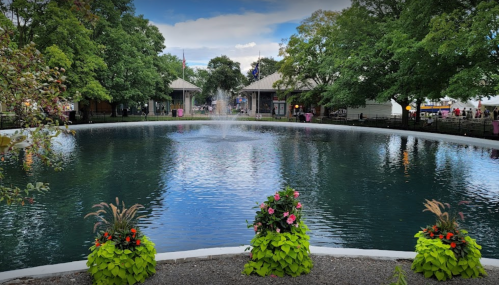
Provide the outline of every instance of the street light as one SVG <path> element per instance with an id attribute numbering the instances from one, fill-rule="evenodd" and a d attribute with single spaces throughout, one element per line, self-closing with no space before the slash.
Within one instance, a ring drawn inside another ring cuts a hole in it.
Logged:
<path id="1" fill-rule="evenodd" d="M 295 114 L 296 118 L 295 122 L 297 122 L 298 118 L 298 111 L 299 105 L 295 105 L 294 108 L 295 106 Z"/>

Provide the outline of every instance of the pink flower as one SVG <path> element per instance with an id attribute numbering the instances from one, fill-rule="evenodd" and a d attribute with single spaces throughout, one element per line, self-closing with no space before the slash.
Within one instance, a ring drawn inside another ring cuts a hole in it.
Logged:
<path id="1" fill-rule="evenodd" d="M 283 217 L 287 217 L 289 214 L 289 212 L 285 212 L 283 215 Z"/>
<path id="2" fill-rule="evenodd" d="M 299 194 L 299 192 L 298 191 L 294 191 L 294 196 L 293 194 L 294 198 L 298 198 Z"/>
<path id="3" fill-rule="evenodd" d="M 297 229 L 299 225 L 298 224 L 294 224 L 294 225 Z"/>
<path id="4" fill-rule="evenodd" d="M 276 230 L 277 233 L 280 233 L 280 229 L 278 227 Z"/>
<path id="5" fill-rule="evenodd" d="M 256 232 L 258 229 L 257 225 L 254 225 L 254 231 Z"/>
<path id="6" fill-rule="evenodd" d="M 260 205 L 261 210 L 262 209 L 264 209 L 266 205 L 263 203 Z"/>
<path id="7" fill-rule="evenodd" d="M 269 214 L 273 214 L 274 213 L 274 209 L 273 208 L 269 208 L 268 210 Z"/>
<path id="8" fill-rule="evenodd" d="M 289 224 L 293 224 L 294 221 L 292 220 L 294 219 L 288 218 L 286 222 Z"/>
<path id="9" fill-rule="evenodd" d="M 293 214 L 292 213 L 289 217 L 290 220 L 291 218 L 293 222 L 294 221 L 296 220 L 296 216 Z"/>
<path id="10" fill-rule="evenodd" d="M 299 201 L 296 207 L 298 209 L 302 208 L 302 206 L 300 202 Z"/>
<path id="11" fill-rule="evenodd" d="M 277 192 L 274 197 L 276 202 L 277 201 L 281 198 L 280 197 L 278 193 Z"/>

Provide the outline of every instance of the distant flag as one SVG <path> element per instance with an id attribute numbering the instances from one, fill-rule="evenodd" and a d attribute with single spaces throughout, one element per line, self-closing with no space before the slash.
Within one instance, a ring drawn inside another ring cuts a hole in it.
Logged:
<path id="1" fill-rule="evenodd" d="M 252 72 L 253 75 L 255 79 L 258 79 L 259 69 L 259 63 L 257 63 L 255 68 Z"/>
<path id="2" fill-rule="evenodd" d="M 183 51 L 183 60 L 182 65 L 183 63 L 183 69 L 185 69 L 186 65 L 185 56 Z"/>

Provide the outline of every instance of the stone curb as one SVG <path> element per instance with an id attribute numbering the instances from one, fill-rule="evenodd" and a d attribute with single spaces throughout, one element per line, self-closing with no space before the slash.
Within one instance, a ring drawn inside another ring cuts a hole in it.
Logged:
<path id="1" fill-rule="evenodd" d="M 156 255 L 156 259 L 157 263 L 181 263 L 194 261 L 216 259 L 236 256 L 239 255 L 249 255 L 249 252 L 244 250 L 249 246 L 241 246 L 237 247 L 211 248 L 178 252 L 160 253 Z M 310 246 L 311 255 L 322 255 L 338 257 L 359 258 L 366 258 L 388 260 L 410 260 L 415 258 L 416 254 L 415 252 L 381 250 L 370 249 L 336 248 Z M 0 284 L 15 279 L 25 278 L 26 277 L 37 278 L 61 275 L 77 272 L 87 271 L 86 260 L 73 262 L 22 269 L 4 272 L 0 272 Z M 499 269 L 499 259 L 482 258 L 481 263 L 486 268 Z"/>

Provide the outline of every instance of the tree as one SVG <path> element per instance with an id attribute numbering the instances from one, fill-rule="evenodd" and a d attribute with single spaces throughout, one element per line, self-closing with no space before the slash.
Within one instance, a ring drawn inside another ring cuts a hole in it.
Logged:
<path id="1" fill-rule="evenodd" d="M 259 63 L 259 75 L 260 79 L 262 79 L 278 71 L 280 67 L 280 62 L 272 58 L 274 57 L 264 57 L 259 60 L 260 61 L 252 62 L 251 67 L 248 71 L 246 75 L 247 82 L 250 83 L 254 82 L 258 80 L 253 74 L 253 72 L 255 68 L 257 63 Z"/>
<path id="2" fill-rule="evenodd" d="M 210 75 L 208 71 L 209 70 L 196 68 L 194 71 L 194 79 L 193 84 L 204 89 L 203 86 L 205 86 L 208 79 Z M 210 98 L 208 97 L 206 93 L 201 93 L 196 95 L 196 98 L 197 104 L 204 104 L 208 102 Z"/>
<path id="3" fill-rule="evenodd" d="M 22 153 L 25 157 L 37 158 L 41 163 L 54 167 L 56 171 L 60 169 L 59 156 L 52 151 L 52 139 L 62 131 L 56 127 L 59 123 L 57 119 L 61 118 L 60 95 L 67 88 L 64 84 L 64 69 L 54 68 L 48 68 L 40 52 L 36 49 L 34 44 L 26 45 L 19 49 L 11 42 L 10 38 L 14 33 L 0 28 L 0 104 L 7 105 L 7 111 L 14 112 L 20 123 L 20 130 L 13 135 L 0 135 L 0 166 L 10 161 L 19 159 Z M 22 189 L 17 186 L 8 186 L 1 183 L 5 177 L 2 168 L 0 168 L 0 202 L 4 201 L 8 204 L 20 204 L 24 205 L 25 201 L 33 202 L 33 197 L 29 197 L 36 192 L 43 192 L 48 190 L 48 184 L 40 182 L 27 185 Z M 30 169 L 30 164 L 26 162 L 22 164 L 25 170 Z"/>
<path id="4" fill-rule="evenodd" d="M 499 40 L 498 36 L 499 28 L 499 3 L 495 1 L 485 1 L 462 0 L 455 3 L 451 6 L 453 10 L 435 16 L 429 24 L 430 30 L 423 41 L 426 49 L 433 54 L 438 54 L 446 59 L 449 64 L 453 66 L 453 73 L 445 93 L 454 98 L 464 100 L 477 97 L 486 97 L 495 96 L 499 90 L 499 74 L 497 66 L 499 66 Z"/>
<path id="5" fill-rule="evenodd" d="M 299 100 L 303 102 L 319 103 L 323 99 L 322 94 L 326 87 L 332 84 L 337 77 L 337 73 L 333 65 L 326 67 L 323 63 L 332 56 L 332 50 L 329 48 L 328 41 L 331 30 L 339 14 L 338 12 L 322 10 L 318 10 L 302 22 L 297 28 L 297 34 L 292 35 L 287 43 L 283 43 L 278 54 L 283 57 L 279 70 L 282 75 L 281 79 L 274 83 L 275 88 L 283 89 L 280 96 L 288 95 L 288 100 L 294 100 L 293 96 L 300 96 Z M 292 92 L 295 90 L 305 88 L 311 90 L 300 94 Z M 320 72 L 322 68 L 327 68 L 327 72 Z"/>
<path id="6" fill-rule="evenodd" d="M 238 90 L 242 88 L 244 83 L 245 83 L 245 79 L 240 70 L 240 63 L 232 61 L 231 59 L 224 55 L 223 56 L 217 57 L 210 60 L 207 67 L 208 73 L 208 77 L 203 87 L 202 96 L 206 98 L 214 95 L 219 89 L 233 95 L 237 94 Z"/>

